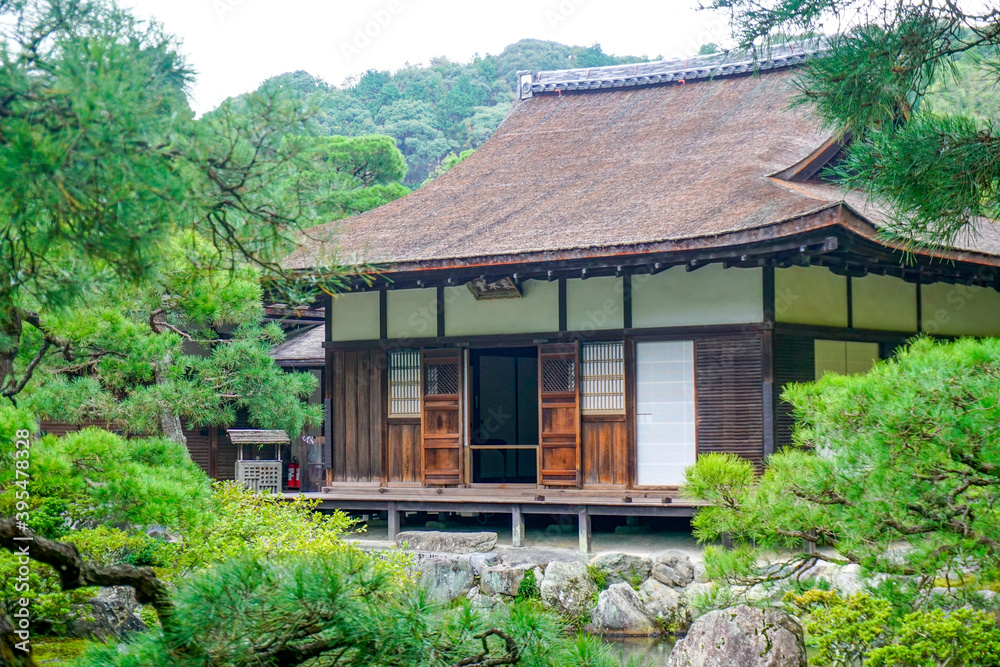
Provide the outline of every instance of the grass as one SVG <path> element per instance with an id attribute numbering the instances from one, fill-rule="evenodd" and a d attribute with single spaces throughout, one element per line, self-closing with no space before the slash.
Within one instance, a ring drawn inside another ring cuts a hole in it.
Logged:
<path id="1" fill-rule="evenodd" d="M 82 655 L 89 644 L 89 640 L 81 639 L 51 638 L 32 639 L 32 645 L 35 661 L 39 664 L 57 666 L 66 664 L 71 660 Z"/>

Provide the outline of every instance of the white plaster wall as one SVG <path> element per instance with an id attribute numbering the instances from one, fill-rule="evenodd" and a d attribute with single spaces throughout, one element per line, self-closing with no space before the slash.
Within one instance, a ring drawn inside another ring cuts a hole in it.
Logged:
<path id="1" fill-rule="evenodd" d="M 907 332 L 917 332 L 917 286 L 899 278 L 890 276 L 869 275 L 864 277 L 852 279 L 852 292 L 853 324 L 854 328 Z"/>
<path id="2" fill-rule="evenodd" d="M 947 335 L 1000 336 L 1000 293 L 991 288 L 942 283 L 921 286 L 923 303 L 922 312 L 922 330 L 929 334 Z"/>
<path id="3" fill-rule="evenodd" d="M 683 267 L 673 267 L 656 275 L 639 274 L 632 277 L 632 319 L 634 328 L 659 327 L 761 322 L 763 318 L 763 269 L 724 269 L 721 264 L 712 264 L 688 273 Z"/>
<path id="4" fill-rule="evenodd" d="M 387 335 L 389 339 L 406 339 L 436 337 L 437 333 L 437 316 L 436 289 L 432 288 L 412 289 L 391 290 L 387 291 Z"/>
<path id="5" fill-rule="evenodd" d="M 567 329 L 571 331 L 590 331 L 606 329 L 618 329 L 623 327 L 624 310 L 623 305 L 623 278 L 611 276 L 586 279 L 568 279 L 566 285 Z"/>
<path id="6" fill-rule="evenodd" d="M 530 280 L 521 284 L 523 298 L 487 299 L 477 301 L 466 285 L 445 288 L 445 332 L 447 336 L 504 334 L 542 332 L 553 332 L 558 330 L 558 282 Z"/>
<path id="7" fill-rule="evenodd" d="M 775 270 L 775 318 L 780 322 L 837 327 L 847 327 L 847 277 L 835 275 L 826 268 L 817 266 L 793 267 Z"/>
<path id="8" fill-rule="evenodd" d="M 379 339 L 379 292 L 368 292 L 348 293 L 335 295 L 332 300 L 332 341 L 375 340 Z"/>

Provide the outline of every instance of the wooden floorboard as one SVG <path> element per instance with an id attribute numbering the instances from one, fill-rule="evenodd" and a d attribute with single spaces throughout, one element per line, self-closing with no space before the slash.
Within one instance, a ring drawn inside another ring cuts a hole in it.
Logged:
<path id="1" fill-rule="evenodd" d="M 403 506 L 409 511 L 512 511 L 516 504 L 524 513 L 569 513 L 578 511 L 582 507 L 590 507 L 602 514 L 620 514 L 688 516 L 701 503 L 680 497 L 675 490 L 618 490 L 558 489 L 530 487 L 525 489 L 509 488 L 438 488 L 416 487 L 380 487 L 373 485 L 336 485 L 317 492 L 300 494 L 307 498 L 319 500 L 322 508 L 358 509 L 377 508 L 390 502 Z"/>

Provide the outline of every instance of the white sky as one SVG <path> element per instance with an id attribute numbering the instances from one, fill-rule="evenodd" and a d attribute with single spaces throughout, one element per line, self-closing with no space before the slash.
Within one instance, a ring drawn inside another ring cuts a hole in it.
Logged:
<path id="1" fill-rule="evenodd" d="M 192 91 L 192 107 L 202 114 L 227 97 L 251 90 L 272 75 L 302 69 L 335 85 L 370 68 L 395 70 L 407 64 L 425 63 L 434 55 L 462 62 L 476 54 L 499 53 L 505 46 L 522 38 L 537 38 L 586 47 L 600 42 L 605 52 L 617 55 L 680 56 L 694 54 L 705 42 L 726 43 L 730 31 L 724 17 L 693 9 L 699 0 L 507 0 L 501 3 L 478 0 L 246 0 L 118 0 L 142 18 L 154 17 L 182 42 L 182 49 L 198 76 Z"/>

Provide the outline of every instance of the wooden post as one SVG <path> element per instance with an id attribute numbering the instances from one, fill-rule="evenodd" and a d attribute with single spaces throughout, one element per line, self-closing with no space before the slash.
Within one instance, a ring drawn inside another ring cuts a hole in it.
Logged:
<path id="1" fill-rule="evenodd" d="M 396 537 L 400 531 L 400 516 L 395 502 L 388 502 L 387 506 L 388 522 L 388 537 L 389 541 L 395 541 Z"/>
<path id="2" fill-rule="evenodd" d="M 580 552 L 586 554 L 590 554 L 592 549 L 591 522 L 591 518 L 587 508 L 583 507 L 578 511 L 579 527 L 579 544 Z"/>
<path id="3" fill-rule="evenodd" d="M 522 513 L 520 504 L 514 504 L 512 510 L 512 545 L 515 547 L 524 547 L 525 527 L 524 517 Z"/>

